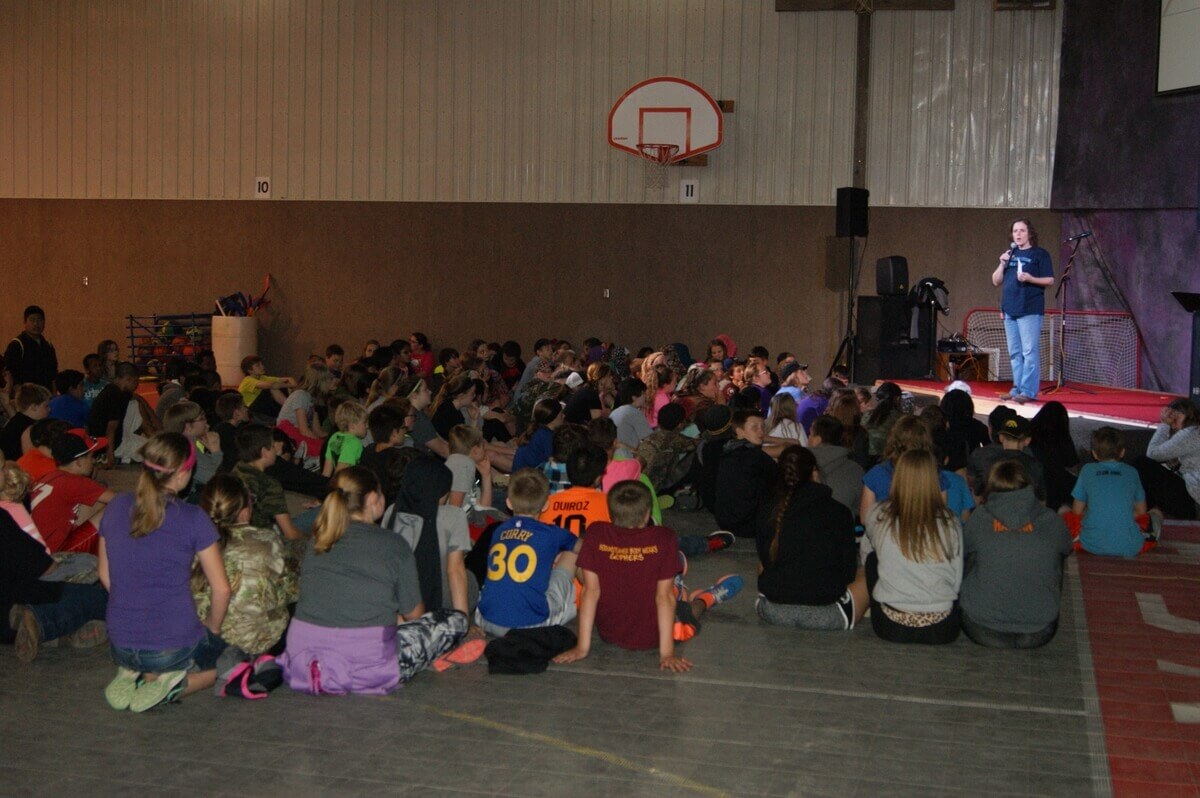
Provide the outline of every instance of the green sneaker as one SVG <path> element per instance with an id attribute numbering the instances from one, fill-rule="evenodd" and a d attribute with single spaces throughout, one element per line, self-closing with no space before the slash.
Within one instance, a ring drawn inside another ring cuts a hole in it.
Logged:
<path id="1" fill-rule="evenodd" d="M 117 675 L 108 685 L 105 690 L 105 699 L 114 710 L 122 711 L 129 708 L 141 679 L 141 674 L 123 667 L 118 667 Z"/>
<path id="2" fill-rule="evenodd" d="M 131 711 L 137 713 L 143 712 L 165 703 L 169 703 L 180 698 L 186 687 L 187 681 L 187 671 L 159 673 L 156 681 L 144 681 L 138 685 L 129 705 Z"/>

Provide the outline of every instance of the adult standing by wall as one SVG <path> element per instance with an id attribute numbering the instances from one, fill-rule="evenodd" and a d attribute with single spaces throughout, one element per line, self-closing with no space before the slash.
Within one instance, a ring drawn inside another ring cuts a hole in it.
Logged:
<path id="1" fill-rule="evenodd" d="M 24 330 L 9 342 L 4 354 L 5 374 L 5 384 L 9 393 L 15 392 L 16 386 L 25 383 L 36 383 L 52 391 L 58 370 L 57 356 L 53 345 L 44 337 L 45 313 L 41 307 L 32 304 L 24 310 Z"/>
<path id="2" fill-rule="evenodd" d="M 1001 309 L 1003 313 L 1008 348 L 1013 377 L 1013 387 L 1009 395 L 1015 402 L 1022 403 L 1036 399 L 1040 384 L 1039 341 L 1044 313 L 1044 290 L 1055 283 L 1051 255 L 1039 246 L 1037 232 L 1028 218 L 1017 218 L 1011 225 L 1011 248 L 1000 255 L 998 265 L 992 275 L 993 286 L 1002 287 Z"/>

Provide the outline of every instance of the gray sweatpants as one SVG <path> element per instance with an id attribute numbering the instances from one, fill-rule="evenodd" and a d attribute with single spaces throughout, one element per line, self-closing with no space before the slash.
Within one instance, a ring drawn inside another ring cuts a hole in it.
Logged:
<path id="1" fill-rule="evenodd" d="M 575 602 L 574 575 L 574 568 L 555 568 L 552 573 L 547 590 L 545 594 L 549 608 L 548 619 L 532 628 L 563 625 L 574 619 L 578 613 Z M 486 632 L 497 637 L 503 637 L 510 629 L 488 622 L 476 608 L 475 615 L 475 623 Z"/>

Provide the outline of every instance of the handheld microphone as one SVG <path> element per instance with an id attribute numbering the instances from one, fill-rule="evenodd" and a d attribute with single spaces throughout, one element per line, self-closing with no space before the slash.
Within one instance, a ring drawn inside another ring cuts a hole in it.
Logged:
<path id="1" fill-rule="evenodd" d="M 1072 236 L 1067 239 L 1065 239 L 1064 243 L 1069 243 L 1092 236 L 1093 235 L 1092 231 L 1086 231 L 1079 234 Z"/>

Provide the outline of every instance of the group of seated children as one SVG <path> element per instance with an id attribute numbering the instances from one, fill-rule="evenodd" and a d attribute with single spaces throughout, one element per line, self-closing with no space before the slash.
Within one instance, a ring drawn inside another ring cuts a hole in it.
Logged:
<path id="1" fill-rule="evenodd" d="M 892 382 L 864 395 L 837 375 L 811 390 L 806 366 L 781 356 L 777 377 L 759 346 L 746 362 L 732 361 L 729 339 L 713 341 L 706 360 L 693 364 L 681 344 L 630 358 L 627 349 L 590 340 L 586 359 L 539 339 L 528 365 L 516 346 L 473 343 L 465 356 L 444 349 L 436 364 L 424 336 L 373 349 L 344 370 L 340 346 L 310 361 L 301 380 L 270 377 L 260 358 L 246 358 L 239 390 L 221 393 L 164 388 L 160 433 L 137 425 L 124 363 L 91 406 L 90 426 L 111 434 L 97 438 L 50 413 L 50 392 L 30 384 L 16 390 L 17 413 L 0 434 L 8 462 L 0 489 L 3 596 L 18 657 L 28 662 L 48 640 L 92 646 L 108 636 L 118 672 L 104 693 L 112 708 L 140 712 L 203 689 L 260 698 L 272 666 L 293 689 L 314 694 L 387 693 L 426 669 L 442 670 L 479 659 L 491 635 L 496 665 L 523 671 L 587 658 L 595 630 L 606 643 L 634 650 L 657 649 L 662 670 L 689 670 L 675 645 L 696 636 L 705 612 L 742 590 L 743 577 L 731 573 L 702 591 L 686 588 L 687 558 L 727 549 L 737 537 L 754 537 L 759 561 L 757 613 L 765 623 L 811 630 L 851 630 L 869 612 L 873 632 L 889 642 L 938 644 L 965 635 L 986 647 L 1029 648 L 1047 644 L 1057 629 L 1064 557 L 1076 550 L 1129 557 L 1152 547 L 1160 529 L 1117 430 L 1103 427 L 1091 436 L 1094 462 L 1069 475 L 1071 507 L 1046 506 L 1048 482 L 1063 496 L 1066 456 L 1044 467 L 1026 421 L 1010 411 L 992 413 L 992 444 L 962 390 L 914 416 Z M 712 511 L 722 529 L 707 536 L 675 535 L 661 515 L 674 501 Z M 140 464 L 135 491 L 116 495 L 92 478 L 98 454 L 110 465 L 125 454 Z M 318 500 L 293 518 L 288 489 Z M 81 387 L 64 378 L 63 395 Z M 578 637 L 562 628 L 578 619 Z"/>

